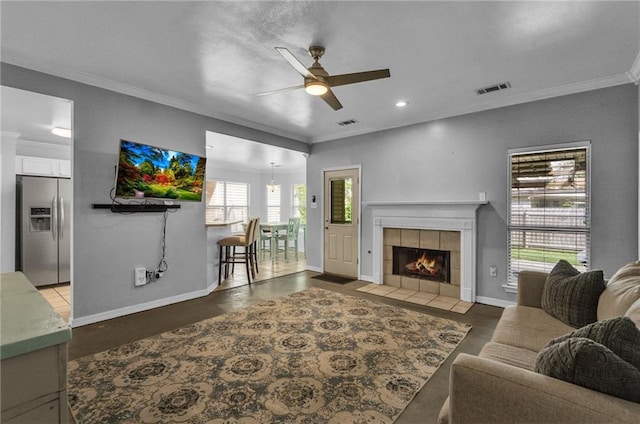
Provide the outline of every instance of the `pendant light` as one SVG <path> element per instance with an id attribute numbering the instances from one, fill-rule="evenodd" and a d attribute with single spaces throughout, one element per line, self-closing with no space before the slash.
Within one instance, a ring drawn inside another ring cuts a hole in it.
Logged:
<path id="1" fill-rule="evenodd" d="M 271 162 L 271 180 L 266 186 L 269 191 L 274 192 L 278 187 L 279 189 L 279 184 L 276 183 L 274 179 L 274 162 Z"/>

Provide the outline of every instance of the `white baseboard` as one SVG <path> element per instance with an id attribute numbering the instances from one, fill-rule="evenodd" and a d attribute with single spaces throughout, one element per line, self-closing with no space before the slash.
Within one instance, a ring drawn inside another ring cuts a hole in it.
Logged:
<path id="1" fill-rule="evenodd" d="M 164 306 L 201 297 L 206 296 L 217 286 L 216 282 L 206 288 L 206 289 L 157 300 L 145 303 L 130 306 L 113 310 L 78 318 L 72 318 L 70 324 L 72 328 L 78 327 L 120 317 Z"/>
<path id="2" fill-rule="evenodd" d="M 368 282 L 375 283 L 374 277 L 373 276 L 365 275 L 361 275 L 359 279 L 359 280 Z"/>
<path id="3" fill-rule="evenodd" d="M 501 307 L 505 308 L 503 307 L 511 306 L 516 304 L 515 302 L 511 301 L 504 300 L 481 296 L 476 296 L 476 303 L 486 304 L 487 305 Z"/>
<path id="4" fill-rule="evenodd" d="M 321 268 L 307 265 L 305 270 L 317 272 L 322 272 L 322 270 Z"/>

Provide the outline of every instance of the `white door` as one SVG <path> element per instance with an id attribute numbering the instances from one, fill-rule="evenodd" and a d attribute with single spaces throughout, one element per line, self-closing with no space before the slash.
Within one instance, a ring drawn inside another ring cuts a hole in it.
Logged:
<path id="1" fill-rule="evenodd" d="M 324 272 L 326 273 L 358 278 L 358 262 L 359 242 L 358 238 L 359 212 L 359 169 L 350 169 L 325 171 L 324 176 Z"/>

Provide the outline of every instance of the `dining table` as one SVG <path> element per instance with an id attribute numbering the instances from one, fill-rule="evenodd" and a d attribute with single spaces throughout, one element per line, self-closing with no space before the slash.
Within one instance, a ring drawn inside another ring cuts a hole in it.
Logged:
<path id="1" fill-rule="evenodd" d="M 288 221 L 286 222 L 272 222 L 260 223 L 260 229 L 261 235 L 265 233 L 271 233 L 270 242 L 270 251 L 272 262 L 275 262 L 277 254 L 277 243 L 279 232 L 283 230 L 287 230 L 288 225 Z"/>

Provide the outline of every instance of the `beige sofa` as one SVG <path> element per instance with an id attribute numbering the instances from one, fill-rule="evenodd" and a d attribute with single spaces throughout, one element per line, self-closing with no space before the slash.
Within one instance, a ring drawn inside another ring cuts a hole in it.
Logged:
<path id="1" fill-rule="evenodd" d="M 537 354 L 551 339 L 572 332 L 573 328 L 554 318 L 541 309 L 541 298 L 547 274 L 539 272 L 521 272 L 519 279 L 519 287 L 516 305 L 505 308 L 491 341 L 484 346 L 478 356 L 460 354 L 452 364 L 450 379 L 449 398 L 443 406 L 438 422 L 456 424 L 467 423 L 640 423 L 640 404 L 622 399 L 537 373 L 533 371 Z M 627 315 L 640 327 L 640 262 L 622 268 L 610 281 L 598 302 L 598 320 Z M 619 283 L 611 284 L 621 271 L 624 278 L 617 278 Z M 629 273 L 639 275 L 629 279 Z"/>

